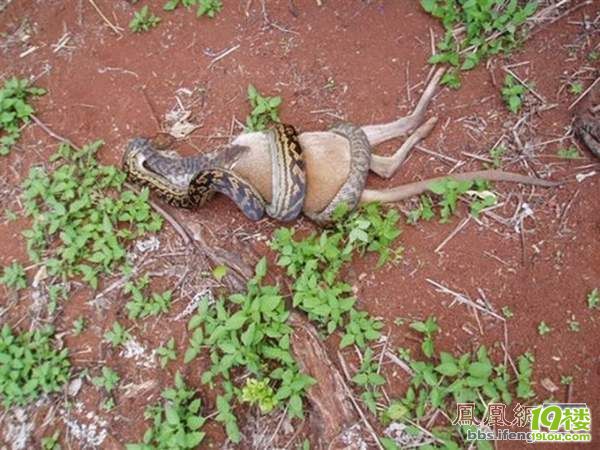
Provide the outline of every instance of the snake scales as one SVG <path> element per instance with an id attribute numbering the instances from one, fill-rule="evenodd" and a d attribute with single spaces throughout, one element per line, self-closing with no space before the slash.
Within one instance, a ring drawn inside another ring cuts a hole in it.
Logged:
<path id="1" fill-rule="evenodd" d="M 123 159 L 124 169 L 132 181 L 152 188 L 169 203 L 176 206 L 189 208 L 198 205 L 202 205 L 217 191 L 230 198 L 250 220 L 258 220 L 266 214 L 281 221 L 293 220 L 302 212 L 306 189 L 306 178 L 303 157 L 296 130 L 291 125 L 277 124 L 266 132 L 271 156 L 272 180 L 272 200 L 268 205 L 256 189 L 247 181 L 228 169 L 246 149 L 241 146 L 231 146 L 219 151 L 186 158 L 168 156 L 156 149 L 148 139 L 138 138 L 131 141 Z M 357 206 L 364 188 L 369 169 L 371 150 L 368 140 L 361 128 L 348 123 L 342 123 L 333 127 L 330 131 L 347 139 L 350 145 L 350 175 L 326 208 L 319 212 L 306 213 L 310 218 L 321 223 L 329 221 L 336 207 L 343 202 L 352 210 Z"/>

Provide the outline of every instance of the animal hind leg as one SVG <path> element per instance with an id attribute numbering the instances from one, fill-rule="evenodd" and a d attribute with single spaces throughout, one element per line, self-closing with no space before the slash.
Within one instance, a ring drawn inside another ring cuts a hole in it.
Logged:
<path id="1" fill-rule="evenodd" d="M 435 125 L 437 121 L 437 117 L 432 117 L 422 125 L 413 133 L 409 137 L 395 153 L 394 155 L 388 157 L 376 155 L 371 155 L 370 169 L 382 178 L 391 178 L 405 159 L 412 148 L 428 135 Z"/>
<path id="2" fill-rule="evenodd" d="M 366 135 L 371 146 L 373 147 L 382 142 L 398 137 L 402 136 L 414 129 L 421 124 L 424 118 L 427 108 L 435 93 L 440 80 L 446 69 L 441 68 L 437 70 L 423 93 L 414 111 L 408 116 L 400 118 L 392 122 L 384 124 L 368 125 L 361 127 Z"/>

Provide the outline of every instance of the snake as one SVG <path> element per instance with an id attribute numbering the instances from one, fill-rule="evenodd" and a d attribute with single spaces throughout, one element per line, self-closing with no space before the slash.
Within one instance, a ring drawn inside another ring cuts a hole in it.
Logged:
<path id="1" fill-rule="evenodd" d="M 130 141 L 122 161 L 123 168 L 129 179 L 134 183 L 152 188 L 168 203 L 175 206 L 186 208 L 201 206 L 216 192 L 222 193 L 233 201 L 249 220 L 259 220 L 266 214 L 279 220 L 286 221 L 295 219 L 302 211 L 306 188 L 306 180 L 302 153 L 295 128 L 286 124 L 277 124 L 267 131 L 272 159 L 273 194 L 271 203 L 267 203 L 253 186 L 228 168 L 248 148 L 241 146 L 230 146 L 218 151 L 186 158 L 170 156 L 158 150 L 149 138 L 136 138 Z"/>

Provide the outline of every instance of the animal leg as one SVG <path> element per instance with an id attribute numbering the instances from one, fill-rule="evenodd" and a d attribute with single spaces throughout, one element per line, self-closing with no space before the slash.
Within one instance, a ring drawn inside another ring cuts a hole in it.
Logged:
<path id="1" fill-rule="evenodd" d="M 422 125 L 413 133 L 409 137 L 395 153 L 394 155 L 388 157 L 376 155 L 371 155 L 370 171 L 371 170 L 381 177 L 385 178 L 389 178 L 394 175 L 394 174 L 403 162 L 412 148 L 428 135 L 435 125 L 438 119 L 436 117 L 432 117 Z"/>
<path id="2" fill-rule="evenodd" d="M 385 124 L 371 125 L 363 126 L 362 129 L 366 135 L 371 146 L 375 146 L 380 143 L 390 139 L 402 136 L 422 123 L 425 114 L 428 106 L 435 93 L 439 82 L 446 69 L 441 68 L 437 70 L 423 93 L 414 111 L 408 116 L 400 118 L 392 122 Z"/>
<path id="3" fill-rule="evenodd" d="M 394 188 L 383 190 L 371 190 L 365 189 L 362 194 L 360 203 L 380 202 L 387 203 L 400 201 L 423 193 L 427 191 L 432 182 L 439 181 L 445 179 L 451 179 L 459 181 L 472 180 L 502 181 L 520 183 L 545 187 L 553 187 L 561 184 L 560 182 L 556 182 L 499 170 L 485 170 L 481 171 L 468 172 L 433 178 L 417 182 L 402 185 Z"/>

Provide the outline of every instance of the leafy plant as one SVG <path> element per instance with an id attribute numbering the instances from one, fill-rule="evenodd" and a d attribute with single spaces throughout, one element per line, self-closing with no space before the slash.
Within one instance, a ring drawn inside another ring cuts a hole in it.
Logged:
<path id="1" fill-rule="evenodd" d="M 356 343 L 363 349 L 367 341 L 378 339 L 382 325 L 364 313 L 360 313 L 353 307 L 356 301 L 352 294 L 351 286 L 339 280 L 338 276 L 342 266 L 352 258 L 353 254 L 371 251 L 379 254 L 378 265 L 382 265 L 393 256 L 399 257 L 400 249 L 392 250 L 391 245 L 401 232 L 396 225 L 400 215 L 394 210 L 390 210 L 384 215 L 377 204 L 372 204 L 348 215 L 344 207 L 339 208 L 335 213 L 337 221 L 335 229 L 324 231 L 319 235 L 313 234 L 299 241 L 295 240 L 293 230 L 287 228 L 277 229 L 270 247 L 279 253 L 277 264 L 287 269 L 287 274 L 295 280 L 292 288 L 293 294 L 293 306 L 305 311 L 310 319 L 322 324 L 330 334 L 341 326 L 347 331 L 341 342 L 344 346 Z"/>
<path id="2" fill-rule="evenodd" d="M 123 290 L 126 294 L 131 294 L 131 300 L 128 301 L 125 306 L 128 311 L 129 319 L 144 318 L 168 312 L 171 305 L 171 291 L 166 291 L 162 293 L 152 293 L 151 298 L 146 298 L 144 293 L 149 284 L 149 277 L 146 275 L 135 281 L 126 283 Z"/>
<path id="3" fill-rule="evenodd" d="M 518 113 L 522 107 L 525 96 L 527 92 L 527 88 L 518 82 L 512 75 L 508 74 L 505 78 L 501 93 L 507 108 L 514 114 Z"/>
<path id="4" fill-rule="evenodd" d="M 561 376 L 560 383 L 563 385 L 571 385 L 573 382 L 573 377 L 571 376 Z"/>
<path id="5" fill-rule="evenodd" d="M 425 339 L 422 344 L 426 358 L 422 360 L 413 359 L 407 352 L 403 352 L 402 357 L 408 364 L 413 374 L 408 388 L 402 398 L 392 399 L 387 407 L 381 412 L 380 417 L 384 425 L 394 421 L 405 423 L 407 433 L 421 434 L 434 412 L 440 410 L 446 417 L 455 417 L 457 404 L 474 403 L 474 416 L 481 419 L 486 412 L 488 404 L 501 402 L 510 405 L 515 397 L 522 399 L 530 399 L 534 394 L 532 388 L 533 358 L 527 354 L 517 357 L 517 372 L 516 379 L 512 379 L 506 366 L 502 364 L 494 365 L 485 346 L 480 346 L 475 353 L 466 353 L 456 356 L 447 352 L 436 352 L 432 344 L 425 344 Z M 437 426 L 429 431 L 440 442 L 424 448 L 436 448 L 455 449 L 464 448 L 466 441 L 464 437 L 469 426 Z M 433 339 L 438 330 L 435 318 L 431 317 L 414 327 L 427 339 Z M 395 442 L 388 442 L 389 448 L 397 448 Z"/>
<path id="6" fill-rule="evenodd" d="M 495 204 L 497 200 L 495 194 L 489 191 L 489 183 L 482 180 L 455 180 L 450 178 L 446 178 L 431 183 L 428 187 L 431 192 L 442 197 L 438 203 L 441 224 L 448 222 L 450 217 L 454 214 L 458 200 L 461 195 L 467 194 L 477 199 L 470 202 L 470 206 L 471 214 L 476 217 L 480 214 L 482 210 Z"/>
<path id="7" fill-rule="evenodd" d="M 563 148 L 559 148 L 557 152 L 557 156 L 564 159 L 570 160 L 579 159 L 581 156 L 578 149 L 576 147 L 572 146 L 573 147 Z"/>
<path id="8" fill-rule="evenodd" d="M 60 433 L 59 431 L 55 431 L 52 436 L 43 437 L 41 440 L 42 448 L 42 450 L 61 450 L 61 446 L 58 441 L 59 441 Z"/>
<path id="9" fill-rule="evenodd" d="M 163 402 L 148 408 L 144 416 L 152 421 L 152 427 L 145 432 L 142 443 L 125 445 L 127 450 L 174 450 L 195 449 L 203 441 L 205 433 L 200 431 L 206 420 L 200 414 L 202 400 L 194 398 L 195 394 L 193 390 L 187 388 L 179 372 L 175 375 L 175 386 L 162 392 Z"/>
<path id="10" fill-rule="evenodd" d="M 104 334 L 104 340 L 109 343 L 114 347 L 122 345 L 126 342 L 131 339 L 130 333 L 117 321 L 115 321 L 111 329 Z"/>
<path id="11" fill-rule="evenodd" d="M 81 334 L 84 330 L 86 325 L 85 319 L 83 316 L 79 316 L 73 323 L 73 328 L 72 330 L 74 335 L 77 336 Z"/>
<path id="12" fill-rule="evenodd" d="M 274 391 L 269 385 L 269 379 L 258 380 L 254 378 L 248 378 L 245 385 L 242 389 L 241 396 L 241 401 L 253 404 L 257 404 L 263 414 L 269 413 L 277 405 L 278 401 L 276 400 Z"/>
<path id="13" fill-rule="evenodd" d="M 492 158 L 492 166 L 495 168 L 500 168 L 502 165 L 502 158 L 506 152 L 506 148 L 502 145 L 499 145 L 489 150 L 490 157 Z"/>
<path id="14" fill-rule="evenodd" d="M 196 13 L 197 17 L 206 16 L 213 19 L 222 9 L 223 5 L 221 0 L 168 0 L 165 4 L 163 8 L 166 11 L 173 11 L 181 5 L 189 9 L 194 6 L 197 6 Z"/>
<path id="15" fill-rule="evenodd" d="M 265 129 L 272 122 L 280 122 L 279 115 L 279 107 L 283 101 L 280 96 L 272 97 L 267 97 L 260 94 L 256 88 L 251 83 L 248 87 L 248 99 L 252 109 L 246 120 L 246 128 L 250 131 L 260 131 Z"/>
<path id="16" fill-rule="evenodd" d="M 421 0 L 421 4 L 424 10 L 441 21 L 445 29 L 445 34 L 443 38 L 437 45 L 437 53 L 431 56 L 429 60 L 430 64 L 449 63 L 453 67 L 442 78 L 441 83 L 456 89 L 460 87 L 460 78 L 459 71 L 471 70 L 492 55 L 501 54 L 508 54 L 519 44 L 522 34 L 520 29 L 527 19 L 537 11 L 537 2 L 533 1 L 521 6 L 517 0 L 487 0 L 483 1 L 465 0 Z"/>
<path id="17" fill-rule="evenodd" d="M 568 326 L 571 332 L 580 332 L 581 330 L 581 326 L 579 322 L 575 320 L 574 321 L 574 316 L 572 319 L 568 320 Z"/>
<path id="18" fill-rule="evenodd" d="M 8 155 L 13 145 L 17 142 L 21 135 L 21 127 L 29 122 L 34 111 L 33 107 L 27 102 L 31 97 L 44 95 L 47 92 L 41 88 L 30 86 L 29 81 L 24 79 L 19 79 L 14 77 L 5 81 L 0 93 L 0 156 Z"/>
<path id="19" fill-rule="evenodd" d="M 507 306 L 503 306 L 501 311 L 502 311 L 503 316 L 507 319 L 514 317 L 514 314 L 512 310 Z"/>
<path id="20" fill-rule="evenodd" d="M 587 298 L 587 305 L 589 309 L 600 309 L 600 293 L 598 289 L 599 288 L 594 289 L 588 293 Z"/>
<path id="21" fill-rule="evenodd" d="M 104 366 L 101 370 L 101 375 L 97 377 L 92 378 L 92 383 L 97 387 L 105 389 L 106 393 L 111 393 L 113 389 L 117 386 L 120 379 L 119 375 L 115 371 L 108 367 Z"/>
<path id="22" fill-rule="evenodd" d="M 234 442 L 238 442 L 239 436 L 235 422 L 235 416 L 230 415 L 231 409 L 229 402 L 235 397 L 243 401 L 249 401 L 233 384 L 232 371 L 238 367 L 243 368 L 258 380 L 264 380 L 274 391 L 274 408 L 284 402 L 288 404 L 288 416 L 293 417 L 303 417 L 302 398 L 305 389 L 314 382 L 311 377 L 301 374 L 291 353 L 290 344 L 291 327 L 287 323 L 289 313 L 286 309 L 278 288 L 274 286 L 263 286 L 261 282 L 268 268 L 264 258 L 257 264 L 255 277 L 248 282 L 247 293 L 230 295 L 228 301 L 220 300 L 210 309 L 206 298 L 199 303 L 197 313 L 189 320 L 188 329 L 193 331 L 192 338 L 193 342 L 186 352 L 186 361 L 196 355 L 201 346 L 209 346 L 211 365 L 203 374 L 201 379 L 203 383 L 212 385 L 218 376 L 221 380 L 221 384 L 228 394 L 216 401 L 220 413 L 216 419 L 224 423 L 230 439 Z M 227 402 L 227 408 L 221 403 Z"/>
<path id="23" fill-rule="evenodd" d="M 174 338 L 172 338 L 163 346 L 159 347 L 156 351 L 157 355 L 159 356 L 159 360 L 162 368 L 163 368 L 167 365 L 169 361 L 173 361 L 176 360 L 176 356 L 175 343 Z"/>
<path id="24" fill-rule="evenodd" d="M 51 340 L 54 335 L 54 329 L 49 326 L 37 330 L 14 334 L 8 324 L 3 325 L 0 335 L 0 394 L 4 407 L 8 408 L 14 405 L 23 406 L 33 401 L 43 394 L 50 394 L 59 391 L 69 378 L 70 372 L 70 366 L 67 348 L 59 351 L 51 345 Z"/>
<path id="25" fill-rule="evenodd" d="M 569 92 L 574 95 L 578 95 L 582 93 L 583 91 L 583 84 L 580 82 L 574 82 L 569 85 Z"/>
<path id="26" fill-rule="evenodd" d="M 61 163 L 49 173 L 40 167 L 33 167 L 23 184 L 23 200 L 25 214 L 31 218 L 31 228 L 24 231 L 30 260 L 45 266 L 50 276 L 57 276 L 65 280 L 72 277 L 80 277 L 93 288 L 97 288 L 99 274 L 112 272 L 124 263 L 126 254 L 125 244 L 148 232 L 159 231 L 162 225 L 162 218 L 152 211 L 148 201 L 149 191 L 144 189 L 140 195 L 128 190 L 122 190 L 125 174 L 113 166 L 104 166 L 97 163 L 96 154 L 102 144 L 99 140 L 76 151 L 65 145 L 60 145 L 58 151 L 51 159 Z"/>
<path id="27" fill-rule="evenodd" d="M 410 327 L 420 333 L 423 334 L 424 338 L 421 345 L 421 349 L 426 357 L 430 358 L 434 355 L 434 335 L 438 332 L 439 328 L 437 320 L 434 316 L 430 316 L 424 321 L 416 321 L 410 324 Z"/>
<path id="28" fill-rule="evenodd" d="M 428 221 L 435 217 L 435 213 L 433 209 L 433 203 L 431 199 L 428 195 L 421 195 L 420 198 L 418 207 L 410 211 L 407 216 L 407 222 L 410 224 L 415 224 L 421 219 Z"/>
<path id="29" fill-rule="evenodd" d="M 544 321 L 541 321 L 538 325 L 537 329 L 540 336 L 543 336 L 549 333 L 550 333 L 551 329 Z"/>
<path id="30" fill-rule="evenodd" d="M 138 11 L 134 13 L 134 18 L 129 22 L 129 27 L 131 31 L 136 33 L 145 32 L 155 27 L 159 24 L 161 19 L 153 14 L 149 9 L 150 8 L 146 5 Z"/>
<path id="31" fill-rule="evenodd" d="M 15 261 L 9 266 L 5 267 L 2 277 L 0 277 L 0 283 L 5 284 L 7 287 L 17 289 L 15 290 L 23 289 L 27 287 L 27 280 L 25 271 L 22 265 Z"/>
<path id="32" fill-rule="evenodd" d="M 352 379 L 353 382 L 362 388 L 361 398 L 367 407 L 373 414 L 377 414 L 377 400 L 382 396 L 378 389 L 385 384 L 386 380 L 379 372 L 378 362 L 373 359 L 373 352 L 371 348 L 367 348 L 363 355 L 361 366 L 357 373 Z"/>

